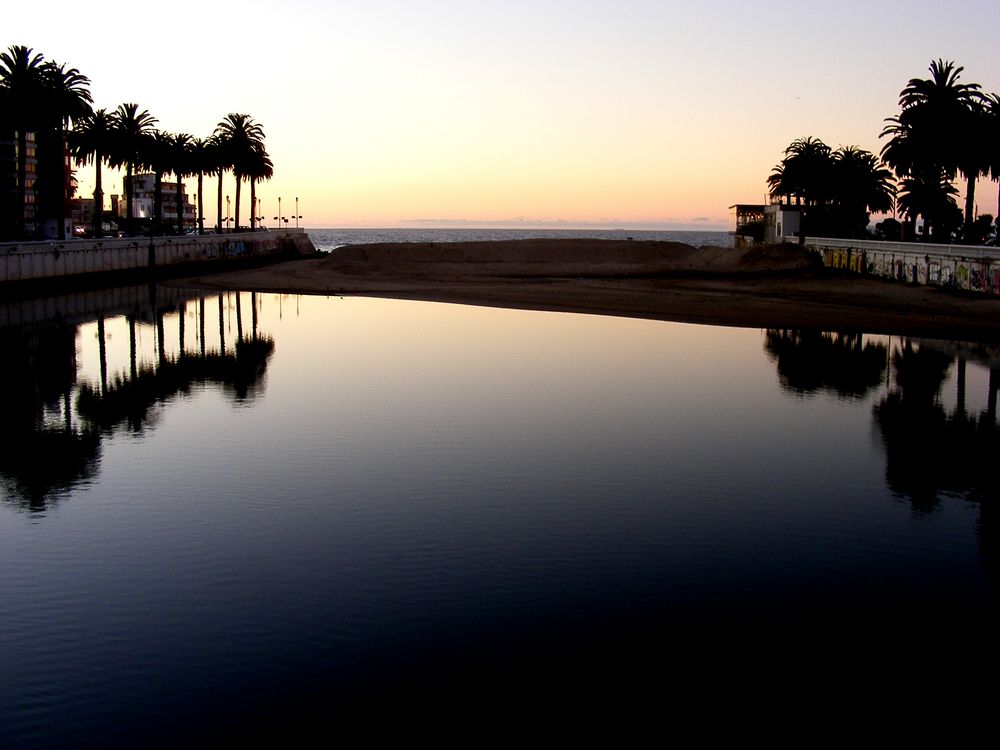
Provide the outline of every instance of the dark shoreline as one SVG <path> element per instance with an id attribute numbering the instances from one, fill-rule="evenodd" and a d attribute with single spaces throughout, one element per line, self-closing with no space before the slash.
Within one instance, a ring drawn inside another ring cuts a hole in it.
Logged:
<path id="1" fill-rule="evenodd" d="M 678 243 L 569 240 L 517 240 L 498 242 L 446 243 L 391 243 L 345 247 L 318 259 L 290 261 L 261 268 L 173 280 L 170 285 L 205 289 L 383 297 L 451 303 L 635 317 L 688 323 L 757 328 L 816 328 L 829 331 L 862 332 L 1000 343 L 1000 299 L 956 290 L 868 278 L 824 268 L 805 249 L 789 245 L 740 250 L 725 248 L 695 248 Z"/>

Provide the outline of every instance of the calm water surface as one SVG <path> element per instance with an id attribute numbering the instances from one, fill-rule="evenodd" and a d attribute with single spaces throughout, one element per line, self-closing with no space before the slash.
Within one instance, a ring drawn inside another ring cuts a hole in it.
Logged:
<path id="1" fill-rule="evenodd" d="M 407 710 L 450 723 L 484 709 L 512 714 L 584 698 L 606 708 L 621 696 L 657 704 L 703 694 L 745 702 L 780 675 L 789 694 L 827 684 L 832 673 L 850 670 L 858 682 L 994 662 L 998 571 L 996 394 L 1000 385 L 1000 355 L 989 347 L 870 336 L 716 328 L 643 320 L 374 299 L 231 294 L 220 297 L 145 287 L 81 299 L 5 306 L 0 526 L 0 746 L 183 744 L 248 732 L 285 733 L 375 716 L 382 728 Z"/>

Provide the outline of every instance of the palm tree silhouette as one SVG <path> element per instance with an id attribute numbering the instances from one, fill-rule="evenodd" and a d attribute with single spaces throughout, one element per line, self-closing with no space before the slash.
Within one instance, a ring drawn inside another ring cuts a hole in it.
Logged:
<path id="1" fill-rule="evenodd" d="M 1000 133 L 1000 94 L 992 93 L 985 97 L 984 108 L 985 122 L 984 126 L 986 133 Z M 984 142 L 986 153 L 986 160 L 991 178 L 1000 185 L 1000 139 L 987 137 Z M 1000 190 L 998 190 L 998 198 L 997 211 L 994 218 L 1000 222 Z"/>
<path id="2" fill-rule="evenodd" d="M 839 147 L 831 156 L 831 189 L 833 200 L 841 215 L 839 223 L 850 230 L 851 235 L 864 234 L 870 219 L 870 213 L 889 213 L 894 205 L 895 189 L 891 174 L 874 154 L 854 146 Z"/>
<path id="3" fill-rule="evenodd" d="M 222 226 L 223 216 L 222 209 L 224 172 L 232 166 L 224 141 L 216 132 L 208 141 L 209 152 L 211 160 L 214 165 L 213 170 L 218 177 L 217 184 L 217 221 L 216 230 L 218 234 L 222 234 Z"/>
<path id="4" fill-rule="evenodd" d="M 809 137 L 794 140 L 785 150 L 782 162 L 774 168 L 767 180 L 772 197 L 779 198 L 783 196 L 790 202 L 793 197 L 799 202 L 808 206 L 823 202 L 828 197 L 830 181 L 830 148 L 821 140 Z"/>
<path id="5" fill-rule="evenodd" d="M 154 171 L 154 234 L 163 234 L 163 174 L 172 170 L 172 136 L 164 131 L 154 130 L 144 139 L 142 163 Z"/>
<path id="6" fill-rule="evenodd" d="M 988 169 L 983 163 L 983 155 L 978 143 L 977 112 L 982 97 L 979 84 L 959 83 L 963 67 L 938 59 L 929 66 L 931 78 L 912 78 L 900 93 L 899 104 L 902 110 L 898 116 L 886 119 L 888 123 L 879 137 L 890 137 L 881 154 L 900 178 L 915 178 L 927 186 L 933 185 L 941 174 L 950 182 L 960 171 L 967 179 L 965 222 L 968 227 L 973 221 L 975 180 Z"/>
<path id="7" fill-rule="evenodd" d="M 99 239 L 102 235 L 103 203 L 102 176 L 102 163 L 107 160 L 113 143 L 112 136 L 113 118 L 104 108 L 89 113 L 76 122 L 73 129 L 69 134 L 70 151 L 78 165 L 82 165 L 94 162 L 95 169 L 93 236 Z"/>
<path id="8" fill-rule="evenodd" d="M 257 148 L 263 149 L 264 135 L 262 126 L 254 121 L 251 116 L 239 113 L 230 113 L 216 126 L 216 135 L 219 139 L 236 178 L 235 211 L 235 227 L 239 229 L 241 182 L 248 177 L 247 169 L 252 169 Z"/>
<path id="9" fill-rule="evenodd" d="M 16 169 L 17 181 L 16 198 L 18 210 L 14 230 L 17 239 L 25 239 L 27 230 L 24 209 L 26 205 L 28 176 L 27 165 L 27 137 L 29 132 L 37 131 L 41 124 L 40 115 L 42 109 L 44 56 L 25 46 L 12 46 L 5 52 L 0 54 L 0 86 L 5 92 L 7 100 L 6 114 L 16 131 L 17 151 L 17 162 Z"/>
<path id="10" fill-rule="evenodd" d="M 189 152 L 189 175 L 197 175 L 197 191 L 198 231 L 199 235 L 204 235 L 203 184 L 203 178 L 206 174 L 211 175 L 215 173 L 217 169 L 212 152 L 211 139 L 201 138 L 195 138 L 190 141 L 188 148 Z"/>
<path id="11" fill-rule="evenodd" d="M 255 148 L 252 154 L 244 164 L 246 177 L 250 180 L 251 194 L 251 230 L 255 230 L 257 217 L 256 198 L 256 185 L 258 180 L 269 180 L 273 175 L 273 164 L 262 143 L 259 147 Z"/>
<path id="12" fill-rule="evenodd" d="M 892 208 L 895 189 L 891 174 L 874 154 L 854 146 L 842 146 L 833 152 L 822 140 L 806 137 L 792 142 L 785 150 L 783 159 L 773 170 L 767 180 L 772 198 L 784 199 L 791 204 L 792 199 L 804 206 L 803 223 L 807 221 L 810 231 L 823 233 L 828 236 L 856 236 L 865 234 L 870 217 L 869 212 L 887 212 Z"/>
<path id="13" fill-rule="evenodd" d="M 43 185 L 48 216 L 57 220 L 57 237 L 61 240 L 65 239 L 65 219 L 71 174 L 67 174 L 64 158 L 67 142 L 67 130 L 69 126 L 86 117 L 91 111 L 92 98 L 88 88 L 90 81 L 75 68 L 68 68 L 63 64 L 48 61 L 43 68 L 43 89 L 44 143 L 40 145 L 40 167 L 44 168 L 44 180 Z"/>
<path id="14" fill-rule="evenodd" d="M 141 162 L 145 138 L 153 129 L 158 120 L 146 110 L 139 111 L 138 105 L 134 103 L 125 103 L 120 105 L 113 114 L 114 120 L 114 147 L 112 151 L 110 162 L 112 166 L 126 168 L 125 186 L 126 190 L 126 221 L 130 224 L 134 221 L 133 205 L 134 201 L 134 170 Z"/>
<path id="15" fill-rule="evenodd" d="M 184 231 L 184 220 L 183 211 L 184 207 L 183 194 L 183 178 L 193 174 L 191 152 L 192 137 L 184 132 L 170 136 L 171 168 L 176 177 L 177 234 L 182 235 Z"/>

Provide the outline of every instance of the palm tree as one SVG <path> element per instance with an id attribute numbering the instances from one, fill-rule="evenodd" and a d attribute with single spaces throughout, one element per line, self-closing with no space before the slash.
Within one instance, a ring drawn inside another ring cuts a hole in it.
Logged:
<path id="1" fill-rule="evenodd" d="M 218 175 L 217 186 L 217 221 L 216 230 L 218 234 L 222 234 L 222 223 L 223 183 L 225 171 L 233 166 L 224 144 L 217 132 L 208 140 L 210 160 L 213 164 L 213 171 Z"/>
<path id="2" fill-rule="evenodd" d="M 158 120 L 146 110 L 139 111 L 137 103 L 125 103 L 120 105 L 113 114 L 114 122 L 114 148 L 112 152 L 110 162 L 112 166 L 126 168 L 125 186 L 126 190 L 126 221 L 130 224 L 133 220 L 134 183 L 133 178 L 134 168 L 139 165 L 145 137 L 152 131 Z"/>
<path id="3" fill-rule="evenodd" d="M 255 230 L 257 214 L 256 199 L 256 184 L 258 180 L 269 180 L 273 175 L 273 164 L 262 144 L 254 150 L 252 155 L 245 163 L 245 173 L 250 182 L 251 192 L 251 231 Z"/>
<path id="4" fill-rule="evenodd" d="M 216 134 L 219 138 L 227 155 L 227 159 L 233 170 L 236 181 L 235 210 L 235 227 L 239 228 L 241 182 L 246 178 L 246 170 L 251 167 L 256 149 L 263 148 L 264 134 L 262 126 L 254 121 L 248 114 L 230 113 L 217 125 Z"/>
<path id="5" fill-rule="evenodd" d="M 14 228 L 17 239 L 24 239 L 26 235 L 25 211 L 29 178 L 27 168 L 27 153 L 28 133 L 36 131 L 40 125 L 38 116 L 41 111 L 43 85 L 42 80 L 44 64 L 44 56 L 25 46 L 11 46 L 8 51 L 0 54 L 0 87 L 4 89 L 7 102 L 7 114 L 16 133 L 17 149 L 16 188 L 17 217 Z"/>
<path id="6" fill-rule="evenodd" d="M 184 207 L 183 194 L 183 178 L 193 174 L 191 152 L 192 137 L 188 134 L 180 133 L 174 135 L 170 138 L 171 156 L 171 168 L 176 177 L 177 234 L 182 235 L 184 231 L 184 220 L 183 211 Z"/>
<path id="7" fill-rule="evenodd" d="M 72 180 L 72 173 L 67 174 L 64 158 L 67 142 L 67 130 L 69 125 L 87 116 L 91 111 L 92 98 L 88 88 L 90 81 L 75 68 L 68 68 L 63 64 L 48 62 L 43 67 L 43 140 L 39 145 L 39 167 L 42 174 L 42 190 L 46 215 L 57 220 L 57 237 L 65 240 L 65 220 L 69 187 Z"/>
<path id="8" fill-rule="evenodd" d="M 968 227 L 973 221 L 975 180 L 984 172 L 981 154 L 976 145 L 977 123 L 976 111 L 981 97 L 979 84 L 959 83 L 963 67 L 939 59 L 930 64 L 930 79 L 912 78 L 900 93 L 899 104 L 902 112 L 896 117 L 890 118 L 880 137 L 890 137 L 882 153 L 899 178 L 916 177 L 928 188 L 940 183 L 938 176 L 942 174 L 950 181 L 961 171 L 968 181 L 965 220 Z"/>
<path id="9" fill-rule="evenodd" d="M 783 161 L 774 168 L 767 180 L 772 198 L 785 197 L 790 203 L 793 196 L 798 203 L 803 203 L 808 206 L 825 202 L 829 193 L 830 171 L 830 148 L 820 140 L 810 137 L 796 139 L 785 149 Z"/>
<path id="10" fill-rule="evenodd" d="M 163 234 L 163 175 L 172 169 L 172 136 L 164 131 L 154 130 L 145 137 L 142 150 L 142 163 L 154 172 L 154 211 L 153 230 L 154 234 Z"/>
<path id="11" fill-rule="evenodd" d="M 840 215 L 838 224 L 852 236 L 865 234 L 870 218 L 870 213 L 889 213 L 894 205 L 895 189 L 891 173 L 874 154 L 854 146 L 841 146 L 831 155 L 831 185 L 832 203 Z"/>
<path id="12" fill-rule="evenodd" d="M 197 175 L 198 227 L 199 236 L 204 234 L 203 185 L 203 175 L 213 175 L 217 169 L 212 152 L 211 139 L 195 138 L 189 143 L 189 174 Z"/>
<path id="13" fill-rule="evenodd" d="M 913 226 L 918 215 L 924 218 L 924 237 L 940 241 L 946 240 L 954 229 L 961 225 L 962 216 L 954 197 L 959 193 L 952 183 L 945 170 L 941 169 L 936 176 L 925 171 L 908 176 L 902 180 L 897 204 L 900 210 Z"/>
<path id="14" fill-rule="evenodd" d="M 113 143 L 112 136 L 113 118 L 104 108 L 90 113 L 79 120 L 70 134 L 70 150 L 78 164 L 86 164 L 92 161 L 95 165 L 94 216 L 93 236 L 99 239 L 102 235 L 103 203 L 102 176 L 102 164 L 107 158 Z"/>
<path id="15" fill-rule="evenodd" d="M 992 93 L 986 96 L 984 104 L 986 138 L 984 144 L 987 158 L 988 168 L 992 180 L 997 181 L 1000 186 L 1000 138 L 994 136 L 989 138 L 989 132 L 995 134 L 1000 133 L 1000 94 Z M 997 220 L 1000 221 L 1000 191 L 998 191 L 998 205 L 996 214 Z"/>

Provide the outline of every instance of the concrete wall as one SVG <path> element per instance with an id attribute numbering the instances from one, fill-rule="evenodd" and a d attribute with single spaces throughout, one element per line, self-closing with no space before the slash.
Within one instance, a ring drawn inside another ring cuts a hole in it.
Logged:
<path id="1" fill-rule="evenodd" d="M 989 247 L 813 238 L 805 238 L 805 244 L 822 255 L 826 266 L 866 275 L 920 284 L 943 286 L 1000 296 L 1000 248 Z"/>
<path id="2" fill-rule="evenodd" d="M 147 238 L 141 237 L 120 239 L 47 241 L 24 243 L 0 243 L 0 283 L 56 278 L 96 273 L 141 269 L 153 266 L 165 266 L 231 258 L 241 258 L 293 252 L 308 252 L 312 245 L 303 229 L 284 230 L 235 234 Z"/>

